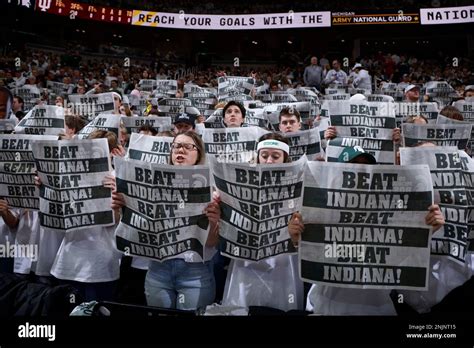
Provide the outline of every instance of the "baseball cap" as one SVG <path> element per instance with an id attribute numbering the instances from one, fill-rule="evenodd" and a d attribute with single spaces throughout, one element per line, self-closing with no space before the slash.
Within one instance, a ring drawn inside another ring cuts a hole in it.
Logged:
<path id="1" fill-rule="evenodd" d="M 470 91 L 474 91 L 474 85 L 469 85 L 465 87 L 464 90 L 465 92 Z"/>
<path id="2" fill-rule="evenodd" d="M 349 100 L 352 101 L 358 101 L 367 100 L 367 97 L 365 95 L 358 93 L 351 96 Z"/>
<path id="3" fill-rule="evenodd" d="M 419 90 L 419 86 L 418 86 L 412 84 L 408 85 L 406 88 L 405 86 L 404 93 L 406 93 L 411 90 L 415 88 L 418 88 Z"/>
<path id="4" fill-rule="evenodd" d="M 356 63 L 352 69 L 353 70 L 357 69 L 358 68 L 362 68 L 362 65 L 360 63 Z"/>
<path id="5" fill-rule="evenodd" d="M 356 158 L 360 156 L 365 158 L 368 160 L 369 164 L 376 164 L 376 159 L 370 154 L 364 151 L 364 149 L 359 146 L 355 146 L 353 147 L 345 147 L 343 151 L 341 153 L 338 159 L 338 162 L 346 163 L 350 163 Z"/>
<path id="6" fill-rule="evenodd" d="M 190 114 L 186 113 L 180 113 L 175 117 L 174 124 L 181 123 L 186 123 L 194 127 L 195 125 L 195 119 L 196 119 L 195 115 Z"/>

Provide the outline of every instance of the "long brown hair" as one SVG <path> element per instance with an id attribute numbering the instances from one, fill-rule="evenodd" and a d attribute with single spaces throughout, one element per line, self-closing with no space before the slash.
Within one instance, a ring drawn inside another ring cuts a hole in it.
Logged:
<path id="1" fill-rule="evenodd" d="M 130 105 L 124 104 L 120 105 L 123 107 L 124 107 L 125 115 L 129 117 L 133 116 L 133 115 L 129 106 Z"/>

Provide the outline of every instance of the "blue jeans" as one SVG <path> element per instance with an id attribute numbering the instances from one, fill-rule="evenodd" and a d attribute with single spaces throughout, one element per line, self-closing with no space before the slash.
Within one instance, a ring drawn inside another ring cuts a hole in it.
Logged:
<path id="1" fill-rule="evenodd" d="M 190 263 L 186 262 L 182 259 L 173 259 L 162 262 L 151 262 L 145 281 L 145 293 L 148 305 L 165 308 L 170 308 L 184 310 L 195 310 L 213 303 L 215 296 L 215 282 L 212 262 L 209 261 L 204 263 Z"/>

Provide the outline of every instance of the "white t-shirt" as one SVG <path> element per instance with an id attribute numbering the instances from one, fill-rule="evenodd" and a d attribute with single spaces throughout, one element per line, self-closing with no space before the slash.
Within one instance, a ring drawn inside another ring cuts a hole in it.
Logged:
<path id="1" fill-rule="evenodd" d="M 15 114 L 12 112 L 14 111 L 12 111 L 9 116 L 8 119 L 14 120 L 16 126 L 19 122 L 19 121 Z"/>
<path id="2" fill-rule="evenodd" d="M 306 310 L 311 311 L 319 315 L 346 315 L 389 316 L 397 314 L 390 296 L 391 290 L 365 289 L 342 288 L 325 285 L 313 284 L 308 294 Z"/>
<path id="3" fill-rule="evenodd" d="M 15 244 L 15 240 L 17 228 L 11 229 L 5 224 L 4 220 L 0 216 L 0 244 L 5 245 L 6 245 L 7 241 L 11 245 Z M 20 209 L 14 208 L 13 208 L 8 209 L 10 210 L 12 214 L 18 217 L 21 213 Z"/>
<path id="4" fill-rule="evenodd" d="M 357 88 L 363 89 L 372 90 L 371 79 L 371 77 L 366 69 L 361 69 L 358 74 L 356 72 L 353 82 L 354 87 Z"/>
<path id="5" fill-rule="evenodd" d="M 133 268 L 143 270 L 148 270 L 150 261 L 151 260 L 146 258 L 135 256 L 132 258 L 131 267 Z"/>
<path id="6" fill-rule="evenodd" d="M 100 282 L 107 282 L 117 280 L 120 275 L 120 260 L 121 254 L 116 247 L 114 232 L 116 226 L 102 227 L 92 226 L 91 228 L 74 231 L 66 233 L 60 247 L 50 273 L 57 278 L 87 283 Z"/>
<path id="7" fill-rule="evenodd" d="M 38 245 L 39 251 L 38 259 L 36 265 L 32 264 L 32 271 L 38 276 L 51 276 L 51 269 L 55 260 L 60 246 L 64 237 L 64 232 L 60 231 L 45 229 L 39 225 L 39 220 L 38 223 L 39 228 Z"/>
<path id="8" fill-rule="evenodd" d="M 21 255 L 15 256 L 14 265 L 14 272 L 21 274 L 29 274 L 31 270 L 35 267 L 38 258 L 39 250 L 38 240 L 39 234 L 39 227 L 38 211 L 24 209 L 20 209 L 19 222 L 17 229 L 15 244 L 18 249 L 18 245 L 23 250 L 29 254 L 25 255 Z"/>
<path id="9" fill-rule="evenodd" d="M 474 276 L 474 252 L 468 252 L 468 260 L 470 257 L 470 264 L 471 272 L 471 276 Z"/>
<path id="10" fill-rule="evenodd" d="M 257 306 L 264 306 L 287 311 L 296 309 L 303 310 L 304 306 L 304 300 L 303 283 L 300 279 L 298 273 L 298 259 L 297 255 L 282 254 L 257 262 L 252 262 L 233 259 L 228 270 L 223 299 L 223 305 L 228 306 L 238 306 L 242 307 Z"/>
<path id="11" fill-rule="evenodd" d="M 431 271 L 429 277 L 429 286 L 427 291 L 399 291 L 404 297 L 404 301 L 420 313 L 424 313 L 429 312 L 432 307 L 442 301 L 447 294 L 454 289 L 460 286 L 470 279 L 472 275 L 473 260 L 469 254 L 466 257 L 466 263 L 462 265 L 456 263 L 445 256 L 435 255 L 430 255 L 430 263 Z"/>

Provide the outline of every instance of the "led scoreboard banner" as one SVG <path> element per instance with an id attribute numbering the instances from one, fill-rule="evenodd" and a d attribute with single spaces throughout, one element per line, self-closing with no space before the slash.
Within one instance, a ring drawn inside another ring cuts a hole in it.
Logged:
<path id="1" fill-rule="evenodd" d="M 101 6 L 86 4 L 69 0 L 36 0 L 36 11 L 39 11 L 57 15 L 66 16 L 72 19 L 77 19 L 75 18 L 109 22 L 113 23 L 130 24 L 133 14 L 133 10 L 127 10 Z"/>
<path id="2" fill-rule="evenodd" d="M 414 24 L 420 25 L 468 23 L 474 22 L 474 6 L 434 8 L 423 8 L 418 12 L 406 12 L 402 10 L 390 10 L 379 12 L 358 13 L 353 11 L 337 12 L 300 12 L 253 14 L 244 14 L 240 15 L 230 14 L 193 14 L 156 12 L 133 9 L 123 9 L 86 4 L 69 0 L 35 0 L 35 11 L 63 16 L 73 19 L 81 19 L 161 28 L 219 30 L 256 29 L 266 29 L 328 27 L 346 25 Z"/>

